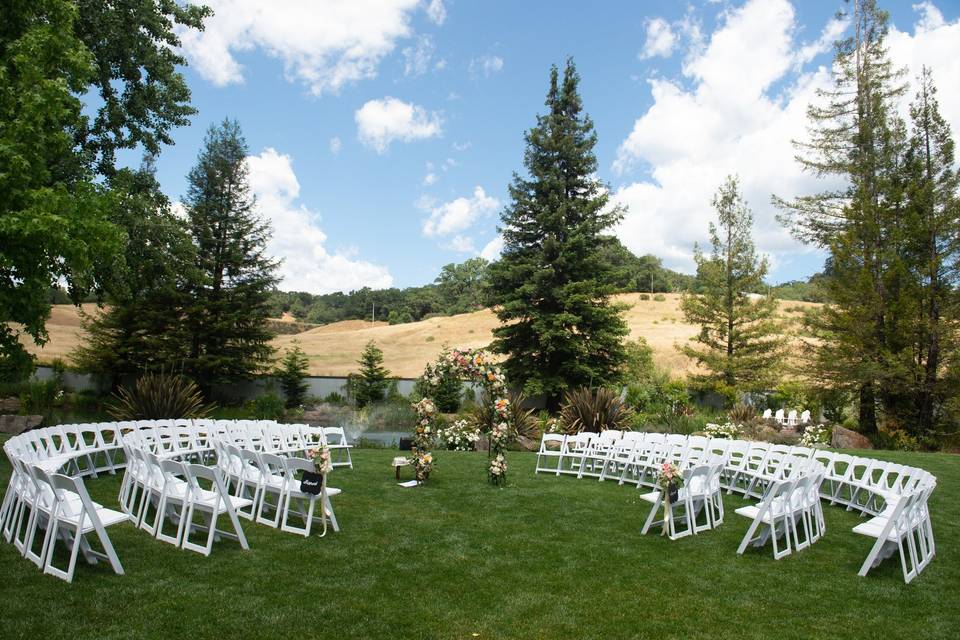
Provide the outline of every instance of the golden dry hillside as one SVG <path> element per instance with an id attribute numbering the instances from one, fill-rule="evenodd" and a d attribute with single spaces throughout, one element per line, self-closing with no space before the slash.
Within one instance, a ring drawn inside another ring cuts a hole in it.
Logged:
<path id="1" fill-rule="evenodd" d="M 408 324 L 392 325 L 353 320 L 325 325 L 299 334 L 278 336 L 272 344 L 281 350 L 298 339 L 310 358 L 311 373 L 315 375 L 343 376 L 356 370 L 356 360 L 367 341 L 374 340 L 384 350 L 386 367 L 395 375 L 414 378 L 421 373 L 425 364 L 435 358 L 445 344 L 467 348 L 485 347 L 490 341 L 497 321 L 489 309 L 477 312 L 447 317 L 439 317 Z M 683 374 L 691 369 L 690 362 L 675 349 L 674 345 L 687 340 L 696 333 L 696 327 L 683 323 L 679 294 L 666 294 L 664 301 L 640 300 L 640 294 L 624 294 L 617 299 L 631 306 L 626 315 L 631 338 L 644 337 L 653 349 L 655 361 L 676 374 Z M 69 305 L 59 305 L 54 308 L 48 327 L 51 340 L 44 348 L 28 347 L 45 362 L 59 356 L 65 359 L 83 336 L 77 310 Z M 781 301 L 781 314 L 788 319 L 799 316 L 799 309 L 817 306 L 811 302 Z M 84 305 L 88 313 L 94 310 L 94 305 Z"/>

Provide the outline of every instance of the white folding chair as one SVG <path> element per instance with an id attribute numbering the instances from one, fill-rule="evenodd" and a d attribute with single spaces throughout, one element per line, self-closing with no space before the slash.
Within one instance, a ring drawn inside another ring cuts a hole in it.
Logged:
<path id="1" fill-rule="evenodd" d="M 297 471 L 315 471 L 314 462 L 300 458 L 290 457 L 283 460 L 285 466 L 282 509 L 281 531 L 294 533 L 309 537 L 314 519 L 314 512 L 317 501 L 321 502 L 320 507 L 321 511 L 320 520 L 324 526 L 324 535 L 328 521 L 336 533 L 340 530 L 330 501 L 330 497 L 340 494 L 340 489 L 325 486 L 320 494 L 307 493 L 302 490 L 300 482 L 296 477 Z M 304 522 L 304 527 L 297 527 L 290 522 L 291 513 L 301 516 Z M 303 511 L 295 511 L 293 501 L 300 501 Z M 326 483 L 326 477 L 322 482 Z"/>
<path id="2" fill-rule="evenodd" d="M 752 520 L 739 546 L 737 553 L 742 556 L 748 545 L 762 548 L 769 540 L 773 542 L 773 559 L 780 559 L 791 553 L 790 537 L 792 514 L 790 497 L 797 480 L 780 480 L 770 483 L 766 493 L 758 505 L 749 505 L 735 509 L 735 513 Z M 778 542 L 783 537 L 785 548 L 780 550 Z"/>
<path id="3" fill-rule="evenodd" d="M 55 473 L 50 478 L 56 497 L 55 505 L 47 533 L 48 545 L 45 556 L 44 572 L 72 583 L 78 552 L 82 551 L 88 563 L 94 564 L 99 560 L 107 560 L 116 574 L 123 575 L 124 571 L 106 530 L 110 526 L 126 521 L 128 517 L 124 513 L 103 507 L 90 499 L 82 480 Z M 70 561 L 65 571 L 54 564 L 57 539 L 62 537 L 70 549 Z M 88 539 L 90 533 L 95 534 L 103 550 L 99 553 L 90 546 Z"/>
<path id="4" fill-rule="evenodd" d="M 181 548 L 191 550 L 209 556 L 215 537 L 224 537 L 237 540 L 245 551 L 249 548 L 235 509 L 250 505 L 250 500 L 229 495 L 224 486 L 221 476 L 216 469 L 194 464 L 185 465 L 189 487 L 185 528 Z M 198 544 L 192 541 L 193 530 L 207 531 L 206 544 Z M 224 515 L 228 516 L 233 532 L 218 528 L 219 517 Z M 204 524 L 195 524 L 195 516 L 199 512 Z"/>
<path id="5" fill-rule="evenodd" d="M 535 473 L 545 472 L 554 473 L 558 476 L 560 475 L 560 466 L 565 445 L 566 436 L 562 434 L 550 433 L 545 433 L 542 437 L 536 460 Z M 553 461 L 552 466 L 544 466 L 544 462 Z"/>

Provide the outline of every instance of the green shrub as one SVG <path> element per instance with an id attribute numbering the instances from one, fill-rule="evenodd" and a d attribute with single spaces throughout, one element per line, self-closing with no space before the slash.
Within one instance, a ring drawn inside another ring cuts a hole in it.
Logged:
<path id="1" fill-rule="evenodd" d="M 321 400 L 325 403 L 335 405 L 342 405 L 347 404 L 347 399 L 341 394 L 337 392 L 331 392 Z"/>
<path id="2" fill-rule="evenodd" d="M 662 302 L 666 300 L 665 296 L 662 294 L 657 294 L 653 296 L 653 300 L 658 302 Z"/>
<path id="3" fill-rule="evenodd" d="M 605 388 L 592 389 L 584 387 L 567 392 L 564 397 L 560 417 L 564 430 L 569 433 L 588 432 L 599 432 L 611 429 L 629 429 L 632 423 L 632 412 L 615 391 Z"/>
<path id="4" fill-rule="evenodd" d="M 533 439 L 539 438 L 540 433 L 538 420 L 533 410 L 523 408 L 527 397 L 522 393 L 509 392 L 507 398 L 509 402 L 508 406 L 509 420 L 517 435 L 523 436 Z M 480 401 L 470 413 L 470 421 L 482 432 L 488 432 L 496 417 L 492 398 L 484 394 Z"/>
<path id="5" fill-rule="evenodd" d="M 284 417 L 285 411 L 284 401 L 275 393 L 268 391 L 247 403 L 246 407 L 248 411 L 253 419 L 268 420 L 280 420 Z"/>
<path id="6" fill-rule="evenodd" d="M 62 404 L 63 392 L 55 377 L 54 379 L 24 383 L 21 387 L 20 397 L 21 411 L 27 414 L 49 416 L 55 406 Z"/>
<path id="7" fill-rule="evenodd" d="M 645 293 L 641 293 L 639 296 L 639 300 L 643 301 L 647 301 L 650 300 L 650 295 Z"/>
<path id="8" fill-rule="evenodd" d="M 199 387 L 191 380 L 177 374 L 160 372 L 143 374 L 131 387 L 121 386 L 111 402 L 106 403 L 106 410 L 116 420 L 181 419 L 206 417 L 215 405 L 205 403 Z"/>

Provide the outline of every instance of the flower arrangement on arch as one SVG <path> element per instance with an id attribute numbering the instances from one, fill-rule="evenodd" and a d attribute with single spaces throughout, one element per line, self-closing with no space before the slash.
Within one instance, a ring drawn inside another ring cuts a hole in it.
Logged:
<path id="1" fill-rule="evenodd" d="M 412 405 L 417 415 L 417 422 L 414 429 L 411 450 L 416 480 L 420 482 L 425 482 L 433 469 L 433 458 L 430 451 L 436 431 L 436 419 L 437 409 L 434 403 L 428 398 L 424 398 L 418 402 Z"/>

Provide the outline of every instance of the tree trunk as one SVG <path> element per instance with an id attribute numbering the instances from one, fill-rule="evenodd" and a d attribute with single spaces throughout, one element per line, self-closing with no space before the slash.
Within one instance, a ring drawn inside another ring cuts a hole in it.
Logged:
<path id="1" fill-rule="evenodd" d="M 860 387 L 859 398 L 859 431 L 866 435 L 877 433 L 876 399 L 873 383 L 865 383 Z"/>

